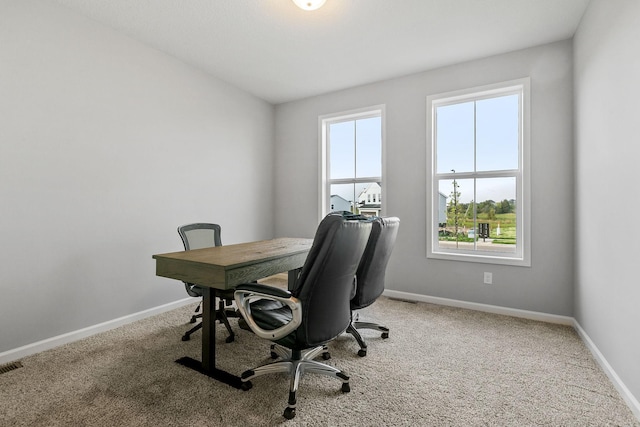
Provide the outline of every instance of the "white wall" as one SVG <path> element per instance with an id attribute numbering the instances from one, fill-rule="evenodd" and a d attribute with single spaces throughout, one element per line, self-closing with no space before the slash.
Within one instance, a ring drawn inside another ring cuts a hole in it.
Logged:
<path id="1" fill-rule="evenodd" d="M 155 277 L 153 254 L 183 250 L 176 228 L 179 224 L 196 221 L 215 221 L 222 225 L 224 244 L 273 237 L 273 106 L 110 29 L 50 3 L 27 0 L 0 0 L 0 297 L 0 353 L 15 348 L 187 297 L 179 281 Z"/>
<path id="2" fill-rule="evenodd" d="M 386 215 L 397 215 L 402 221 L 396 246 L 387 273 L 387 289 L 566 316 L 573 315 L 573 205 L 572 42 L 565 41 L 434 70 L 276 106 L 276 236 L 312 236 L 318 221 L 318 116 L 385 103 L 387 146 L 386 175 L 387 193 L 383 195 L 386 205 Z M 531 76 L 532 121 L 531 138 L 532 192 L 532 264 L 529 268 L 426 259 L 426 95 Z M 493 285 L 483 285 L 483 271 L 493 271 Z"/>
<path id="3" fill-rule="evenodd" d="M 640 323 L 640 282 L 638 268 L 640 249 L 640 228 L 636 222 L 639 190 L 637 185 L 640 154 L 638 131 L 640 88 L 639 80 L 640 72 L 640 3 L 636 0 L 592 0 L 574 39 L 575 58 L 576 124 L 576 254 L 575 317 L 628 389 L 640 402 L 640 335 L 637 330 Z"/>

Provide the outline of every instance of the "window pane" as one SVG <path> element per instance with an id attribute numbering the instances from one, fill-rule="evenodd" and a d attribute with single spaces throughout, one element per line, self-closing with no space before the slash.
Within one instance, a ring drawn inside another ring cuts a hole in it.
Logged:
<path id="1" fill-rule="evenodd" d="M 356 121 L 356 177 L 377 177 L 382 175 L 381 170 L 382 161 L 381 156 L 381 117 L 373 117 L 375 118 L 361 119 Z"/>
<path id="2" fill-rule="evenodd" d="M 353 121 L 329 124 L 329 132 L 330 174 L 331 179 L 350 178 L 355 177 L 355 128 Z"/>
<path id="3" fill-rule="evenodd" d="M 379 216 L 380 214 L 382 193 L 380 184 L 377 182 L 372 182 L 368 183 L 356 184 L 357 204 L 357 213 L 369 216 Z"/>
<path id="4" fill-rule="evenodd" d="M 438 213 L 439 247 L 449 249 L 477 250 L 506 253 L 516 253 L 516 180 L 513 176 L 508 178 L 490 178 L 455 180 L 456 189 L 454 194 L 454 180 L 440 180 L 439 185 L 439 204 L 440 208 Z"/>
<path id="5" fill-rule="evenodd" d="M 348 211 L 353 212 L 353 201 L 356 200 L 355 188 L 355 184 L 332 184 L 330 187 L 330 197 L 329 212 L 338 211 Z"/>
<path id="6" fill-rule="evenodd" d="M 380 215 L 381 201 L 382 197 L 380 184 L 376 182 L 368 183 L 346 184 L 330 184 L 330 199 L 329 212 L 336 211 L 348 211 L 361 214 L 378 216 Z"/>
<path id="7" fill-rule="evenodd" d="M 510 95 L 477 101 L 476 106 L 476 157 L 476 166 L 478 171 L 501 170 L 510 170 L 518 168 L 519 111 L 519 95 Z"/>
<path id="8" fill-rule="evenodd" d="M 351 113 L 347 116 L 342 117 L 336 116 L 323 122 L 326 139 L 323 146 L 326 151 L 326 161 L 331 164 L 323 164 L 323 171 L 327 172 L 321 195 L 323 212 L 340 211 L 348 211 L 370 215 L 380 215 L 382 199 L 381 189 L 382 177 L 382 110 L 372 110 L 359 113 Z"/>
<path id="9" fill-rule="evenodd" d="M 436 157 L 437 167 L 436 169 L 438 173 L 447 173 L 454 169 L 457 172 L 474 172 L 474 102 L 466 102 L 458 104 L 436 107 L 436 144 L 437 150 Z"/>
<path id="10" fill-rule="evenodd" d="M 514 176 L 508 178 L 489 178 L 476 180 L 477 204 L 477 224 L 487 224 L 489 237 L 478 240 L 478 249 L 496 252 L 516 253 L 516 180 Z"/>
<path id="11" fill-rule="evenodd" d="M 474 214 L 473 210 L 474 190 L 474 179 L 463 179 L 459 180 L 439 180 L 439 209 L 438 213 L 439 237 L 440 247 L 445 248 L 474 249 L 473 241 L 467 238 L 468 232 L 474 229 Z"/>

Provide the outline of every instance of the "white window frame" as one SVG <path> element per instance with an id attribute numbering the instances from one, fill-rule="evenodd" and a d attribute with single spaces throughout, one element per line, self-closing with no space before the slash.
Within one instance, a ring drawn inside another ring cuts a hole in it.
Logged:
<path id="1" fill-rule="evenodd" d="M 428 96 L 427 101 L 427 243 L 427 258 L 531 267 L 531 202 L 530 179 L 530 78 L 526 78 Z M 510 171 L 502 176 L 516 176 L 516 254 L 485 251 L 441 248 L 439 244 L 438 228 L 439 190 L 438 185 L 440 179 L 453 179 L 495 177 L 501 176 L 500 171 L 463 173 L 437 173 L 436 164 L 436 148 L 435 109 L 440 106 L 516 93 L 521 93 L 520 102 L 520 120 L 518 156 L 518 171 Z"/>
<path id="2" fill-rule="evenodd" d="M 320 116 L 318 121 L 319 135 L 319 158 L 320 162 L 319 169 L 319 204 L 318 202 L 319 222 L 330 212 L 330 189 L 332 184 L 342 184 L 379 182 L 383 193 L 387 190 L 384 178 L 386 171 L 386 156 L 385 105 L 374 106 L 351 110 L 343 112 L 325 115 Z M 356 178 L 334 179 L 330 179 L 330 165 L 329 161 L 330 157 L 328 139 L 328 129 L 331 124 L 362 119 L 371 118 L 374 117 L 381 117 L 381 176 Z M 384 205 L 381 201 L 381 216 L 386 210 Z"/>

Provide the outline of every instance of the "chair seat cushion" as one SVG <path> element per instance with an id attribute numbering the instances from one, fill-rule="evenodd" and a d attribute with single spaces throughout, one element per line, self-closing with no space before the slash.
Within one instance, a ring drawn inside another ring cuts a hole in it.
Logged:
<path id="1" fill-rule="evenodd" d="M 293 315 L 290 308 L 281 302 L 266 299 L 262 299 L 251 303 L 251 313 L 254 320 L 262 329 L 269 330 L 276 329 L 285 325 L 293 319 Z M 296 345 L 296 331 L 275 342 L 287 348 L 294 348 Z"/>
<path id="2" fill-rule="evenodd" d="M 251 303 L 251 310 L 252 316 L 255 321 L 261 328 L 269 330 L 272 329 L 276 329 L 287 324 L 292 320 L 293 316 L 289 307 L 277 301 L 263 299 Z"/>

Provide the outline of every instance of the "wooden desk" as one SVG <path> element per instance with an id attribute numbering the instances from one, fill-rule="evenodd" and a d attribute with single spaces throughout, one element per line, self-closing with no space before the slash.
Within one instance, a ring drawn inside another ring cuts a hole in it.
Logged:
<path id="1" fill-rule="evenodd" d="M 237 388 L 241 386 L 240 378 L 215 367 L 215 309 L 215 290 L 233 289 L 238 284 L 250 282 L 285 271 L 289 271 L 289 288 L 291 288 L 299 270 L 302 266 L 312 245 L 313 239 L 289 238 L 279 238 L 270 240 L 207 248 L 163 254 L 153 255 L 156 262 L 156 275 L 199 285 L 203 288 L 202 347 L 202 362 L 186 357 L 177 360 L 177 362 Z"/>

